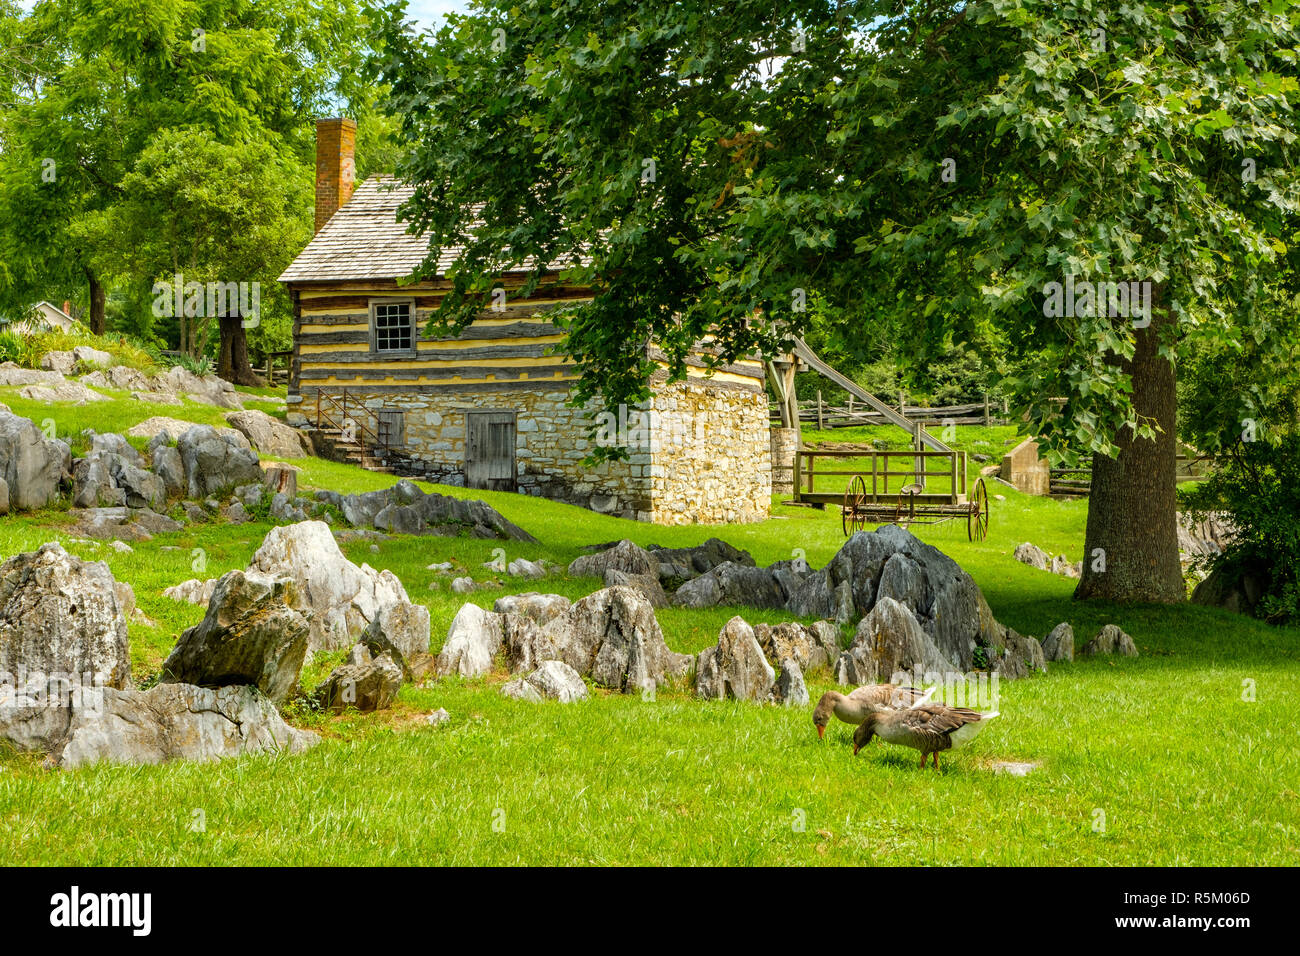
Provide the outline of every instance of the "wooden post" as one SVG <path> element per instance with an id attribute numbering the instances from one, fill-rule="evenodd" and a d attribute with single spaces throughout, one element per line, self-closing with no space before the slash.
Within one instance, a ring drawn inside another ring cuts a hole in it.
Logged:
<path id="1" fill-rule="evenodd" d="M 854 412 L 854 397 L 850 392 L 848 399 L 848 408 L 849 424 L 852 425 L 852 423 Z"/>
<path id="2" fill-rule="evenodd" d="M 794 461 L 794 473 L 793 480 L 795 499 L 796 501 L 800 500 L 802 492 L 802 450 L 801 441 L 796 440 L 796 453 Z"/>
<path id="3" fill-rule="evenodd" d="M 990 406 L 990 400 L 987 391 L 984 395 L 984 423 L 985 427 L 989 427 L 991 423 Z"/>
<path id="4" fill-rule="evenodd" d="M 823 413 L 824 415 L 822 393 L 820 388 L 817 393 L 817 416 L 818 428 L 819 430 L 824 429 L 824 424 Z"/>
<path id="5" fill-rule="evenodd" d="M 914 475 L 917 484 L 924 490 L 926 486 L 926 460 L 920 453 L 924 451 L 925 447 L 921 437 L 924 429 L 924 423 L 918 420 L 913 427 Z"/>
<path id="6" fill-rule="evenodd" d="M 899 398 L 899 411 L 900 415 L 906 415 L 905 396 L 904 390 L 900 389 L 898 394 Z"/>
<path id="7" fill-rule="evenodd" d="M 1002 401 L 1002 414 L 1005 420 L 1009 413 L 1008 402 L 1007 398 L 1004 397 Z"/>

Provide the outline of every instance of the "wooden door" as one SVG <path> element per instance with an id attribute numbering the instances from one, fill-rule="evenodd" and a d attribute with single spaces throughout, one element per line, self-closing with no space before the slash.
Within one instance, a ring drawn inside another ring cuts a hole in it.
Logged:
<path id="1" fill-rule="evenodd" d="M 516 491 L 516 413 L 512 411 L 493 411 L 467 411 L 466 452 L 466 483 L 468 488 L 508 491 Z"/>
<path id="2" fill-rule="evenodd" d="M 383 448 L 400 450 L 405 446 L 404 431 L 404 412 L 400 409 L 380 409 L 376 411 L 377 421 L 377 436 Z"/>

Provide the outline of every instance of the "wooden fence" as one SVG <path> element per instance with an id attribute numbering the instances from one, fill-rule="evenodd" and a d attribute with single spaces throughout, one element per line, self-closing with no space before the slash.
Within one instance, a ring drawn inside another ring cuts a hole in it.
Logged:
<path id="1" fill-rule="evenodd" d="M 1049 488 L 1051 494 L 1057 495 L 1087 497 L 1090 491 L 1092 471 L 1092 458 L 1081 458 L 1077 467 L 1054 467 L 1050 469 Z M 1176 481 L 1179 483 L 1204 480 L 1215 466 L 1213 460 L 1204 456 L 1178 453 L 1176 464 Z"/>
<path id="2" fill-rule="evenodd" d="M 1005 400 L 997 403 L 986 396 L 983 402 L 942 407 L 911 406 L 906 404 L 904 396 L 900 395 L 897 407 L 901 414 L 913 422 L 919 422 L 932 428 L 953 425 L 999 425 L 1007 423 L 1008 410 Z M 816 399 L 802 400 L 798 403 L 800 422 L 814 423 L 820 429 L 887 424 L 885 416 L 848 395 L 847 404 L 834 405 L 823 402 L 820 390 Z M 770 412 L 773 421 L 780 420 L 780 407 L 772 402 Z"/>

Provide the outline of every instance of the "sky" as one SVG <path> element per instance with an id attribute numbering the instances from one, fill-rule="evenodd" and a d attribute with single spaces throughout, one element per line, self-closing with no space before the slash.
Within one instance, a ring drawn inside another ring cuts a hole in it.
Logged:
<path id="1" fill-rule="evenodd" d="M 409 18 L 415 20 L 421 27 L 426 28 L 434 26 L 436 22 L 441 20 L 442 15 L 450 11 L 463 12 L 467 9 L 467 0 L 408 0 L 407 12 Z"/>

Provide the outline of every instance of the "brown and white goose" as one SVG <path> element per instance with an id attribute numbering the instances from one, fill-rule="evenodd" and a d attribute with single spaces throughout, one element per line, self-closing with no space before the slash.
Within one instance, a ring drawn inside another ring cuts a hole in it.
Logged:
<path id="1" fill-rule="evenodd" d="M 834 691 L 828 691 L 820 699 L 813 713 L 813 719 L 819 738 L 824 738 L 824 732 L 832 714 L 840 720 L 853 725 L 860 725 L 874 708 L 880 707 L 894 709 L 914 706 L 927 700 L 933 690 L 927 693 L 913 687 L 902 687 L 886 683 L 859 687 L 847 695 Z"/>
<path id="2" fill-rule="evenodd" d="M 933 767 L 938 771 L 938 753 L 969 742 L 988 721 L 998 716 L 997 711 L 983 714 L 964 708 L 959 708 L 939 703 L 926 703 L 915 707 L 898 710 L 874 707 L 854 733 L 854 755 L 876 735 L 888 743 L 914 748 L 921 752 L 920 768 L 924 768 L 928 757 L 933 753 Z"/>

